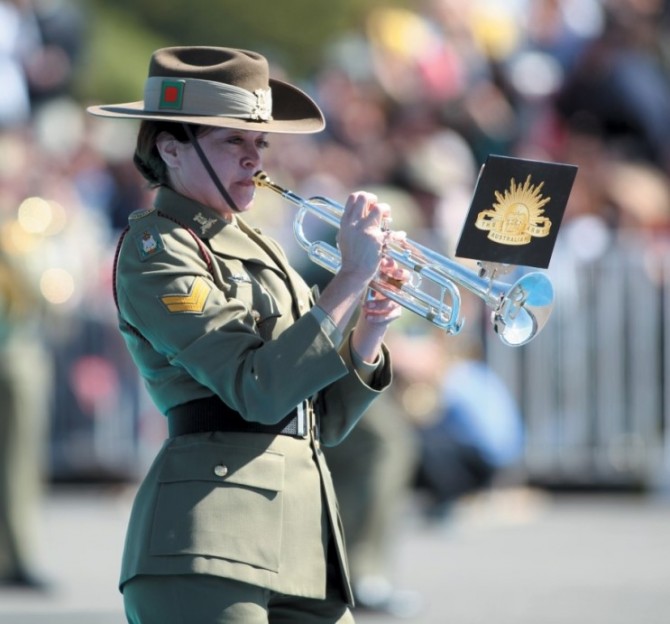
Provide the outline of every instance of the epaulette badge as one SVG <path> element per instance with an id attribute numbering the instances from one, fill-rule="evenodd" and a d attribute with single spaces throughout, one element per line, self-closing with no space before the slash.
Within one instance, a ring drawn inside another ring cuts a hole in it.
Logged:
<path id="1" fill-rule="evenodd" d="M 160 234 L 154 225 L 150 225 L 145 228 L 142 228 L 135 236 L 135 241 L 142 261 L 154 256 L 165 249 L 163 241 Z"/>

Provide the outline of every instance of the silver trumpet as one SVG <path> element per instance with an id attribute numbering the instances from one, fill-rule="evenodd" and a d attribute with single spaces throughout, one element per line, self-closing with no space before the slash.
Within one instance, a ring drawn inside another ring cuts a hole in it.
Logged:
<path id="1" fill-rule="evenodd" d="M 404 281 L 395 280 L 381 272 L 370 282 L 370 287 L 452 335 L 459 334 L 465 320 L 460 319 L 461 296 L 458 286 L 462 286 L 482 299 L 492 311 L 491 320 L 494 329 L 503 343 L 509 346 L 521 346 L 533 339 L 545 325 L 553 307 L 554 295 L 552 283 L 544 273 L 536 272 L 526 274 L 511 285 L 494 280 L 499 269 L 480 263 L 480 272 L 472 271 L 452 260 L 408 239 L 394 241 L 391 236 L 383 256 L 393 259 L 399 266 L 408 270 L 409 278 Z M 339 229 L 344 206 L 328 198 L 318 196 L 305 199 L 271 181 L 265 172 L 259 170 L 254 176 L 255 186 L 268 188 L 299 207 L 293 226 L 294 234 L 299 244 L 307 253 L 311 261 L 333 273 L 337 273 L 341 265 L 341 254 L 337 248 L 323 241 L 311 241 L 305 236 L 303 223 L 308 213 Z"/>

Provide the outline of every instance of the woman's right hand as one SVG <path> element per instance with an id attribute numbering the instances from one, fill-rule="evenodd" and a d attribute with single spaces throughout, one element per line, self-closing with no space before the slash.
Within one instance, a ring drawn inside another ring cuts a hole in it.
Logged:
<path id="1" fill-rule="evenodd" d="M 391 210 L 388 204 L 378 202 L 375 194 L 358 190 L 348 197 L 341 219 L 337 240 L 341 258 L 340 269 L 323 291 L 317 303 L 328 314 L 340 331 L 344 332 L 350 320 L 359 308 L 370 283 L 378 274 L 382 265 L 384 247 L 391 237 L 396 238 L 385 227 L 391 216 Z M 382 334 L 387 323 L 378 318 L 378 322 L 368 322 L 366 326 L 367 331 L 359 332 L 359 339 L 364 338 L 366 343 L 376 343 L 371 346 L 361 347 L 363 357 L 377 351 L 378 335 Z M 380 310 L 382 318 L 388 316 L 389 322 L 396 314 L 390 310 L 394 307 L 389 304 L 388 309 Z M 367 339 L 374 334 L 374 342 Z M 387 270 L 396 270 L 393 266 Z"/>
<path id="2" fill-rule="evenodd" d="M 386 224 L 390 219 L 391 212 L 389 204 L 378 203 L 376 195 L 368 192 L 359 191 L 353 193 L 348 197 L 341 219 L 340 228 L 338 234 L 338 245 L 341 255 L 341 264 L 340 273 L 349 276 L 359 278 L 361 285 L 367 285 L 376 275 L 379 269 L 384 246 L 388 236 L 388 232 L 385 228 Z"/>

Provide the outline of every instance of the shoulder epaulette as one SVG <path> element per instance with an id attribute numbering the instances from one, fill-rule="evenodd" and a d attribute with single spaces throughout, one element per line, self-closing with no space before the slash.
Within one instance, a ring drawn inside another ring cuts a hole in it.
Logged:
<path id="1" fill-rule="evenodd" d="M 129 221 L 134 221 L 145 217 L 157 211 L 155 207 L 151 207 L 146 209 L 140 209 L 132 212 L 128 217 Z"/>
<path id="2" fill-rule="evenodd" d="M 199 251 L 207 266 L 208 271 L 213 274 L 213 265 L 211 255 L 208 248 L 202 240 L 192 229 L 181 223 L 177 220 L 153 208 L 150 209 L 137 211 L 129 216 L 129 220 L 139 219 L 155 212 L 156 215 L 170 220 L 186 230 L 192 236 L 198 247 Z M 119 310 L 117 287 L 117 273 L 119 257 L 123 241 L 130 229 L 130 224 L 124 228 L 119 237 L 114 255 L 112 283 L 113 287 L 113 298 L 118 312 Z M 145 340 L 144 336 L 135 328 L 131 326 L 134 332 L 140 337 Z"/>

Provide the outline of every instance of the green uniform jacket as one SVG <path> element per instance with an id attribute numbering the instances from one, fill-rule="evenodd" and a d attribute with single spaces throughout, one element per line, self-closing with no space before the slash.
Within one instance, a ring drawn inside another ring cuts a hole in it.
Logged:
<path id="1" fill-rule="evenodd" d="M 313 427 L 305 438 L 255 433 L 199 433 L 167 439 L 140 487 L 131 514 L 122 565 L 121 586 L 137 574 L 210 574 L 235 579 L 283 593 L 313 598 L 325 597 L 328 536 L 334 537 L 346 596 L 352 603 L 343 538 L 332 481 L 319 444 L 336 445 L 346 436 L 378 393 L 391 383 L 389 353 L 366 385 L 352 363 L 348 337 L 342 339 L 329 318 L 314 306 L 312 291 L 289 265 L 279 245 L 237 219 L 231 225 L 208 208 L 161 187 L 152 210 L 131 214 L 129 229 L 120 246 L 115 280 L 121 330 L 155 404 L 164 413 L 175 405 L 216 395 L 248 421 L 275 425 L 303 399 L 319 394 L 318 438 Z"/>

